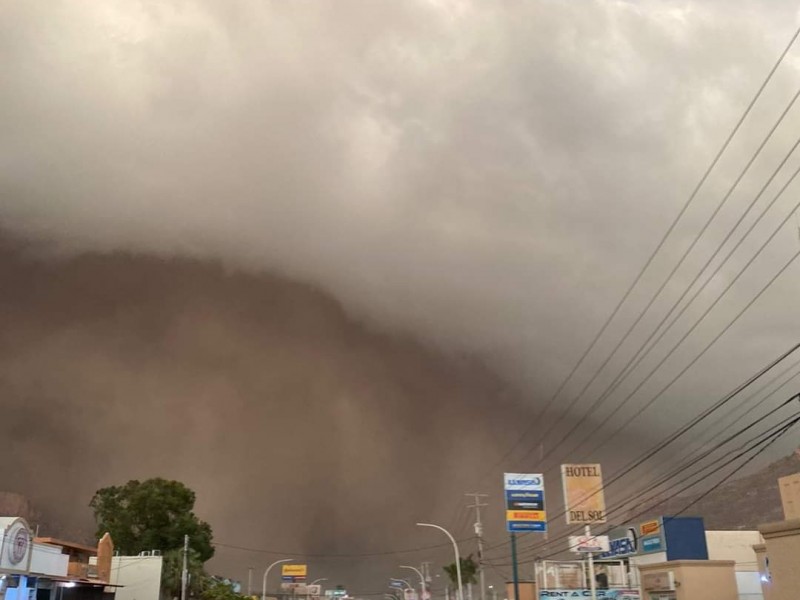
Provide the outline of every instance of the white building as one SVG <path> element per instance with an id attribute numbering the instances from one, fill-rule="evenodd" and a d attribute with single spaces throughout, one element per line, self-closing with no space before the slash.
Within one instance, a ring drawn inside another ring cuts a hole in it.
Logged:
<path id="1" fill-rule="evenodd" d="M 163 560 L 162 556 L 146 553 L 139 556 L 116 556 L 112 558 L 110 578 L 110 584 L 117 586 L 115 600 L 159 600 Z"/>
<path id="2" fill-rule="evenodd" d="M 706 537 L 709 559 L 714 560 L 731 560 L 735 562 L 735 572 L 739 596 L 739 600 L 763 600 L 759 570 L 753 546 L 757 544 L 763 544 L 763 539 L 759 531 L 706 531 Z"/>

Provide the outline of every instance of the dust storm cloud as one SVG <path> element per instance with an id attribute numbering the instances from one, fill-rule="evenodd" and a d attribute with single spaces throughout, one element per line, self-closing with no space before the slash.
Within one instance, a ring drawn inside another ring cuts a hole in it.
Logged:
<path id="1" fill-rule="evenodd" d="M 416 545 L 420 533 L 384 527 L 388 506 L 393 524 L 452 516 L 452 502 L 507 446 L 566 374 L 662 234 L 793 29 L 798 14 L 792 2 L 690 2 L 485 3 L 464 1 L 186 2 L 6 2 L 0 10 L 0 224 L 2 228 L 2 399 L 9 406 L 18 488 L 81 528 L 87 515 L 62 499 L 65 487 L 80 496 L 110 481 L 159 474 L 183 479 L 200 490 L 204 515 L 235 544 L 323 552 Z M 604 457 L 610 460 L 680 422 L 699 399 L 717 396 L 796 337 L 796 267 L 771 290 L 734 330 Z M 642 286 L 654 290 L 797 85 L 797 62 L 792 54 Z M 679 354 L 683 360 L 720 329 L 797 243 L 793 234 L 781 236 Z M 792 113 L 708 236 L 717 241 L 796 134 L 798 116 Z M 674 298 L 702 260 L 694 256 L 666 290 Z M 677 359 L 641 394 L 650 393 L 682 367 Z M 222 566 L 241 570 L 243 558 L 221 553 Z M 603 359 L 600 351 L 586 363 L 589 371 Z M 630 304 L 647 300 L 640 290 Z"/>

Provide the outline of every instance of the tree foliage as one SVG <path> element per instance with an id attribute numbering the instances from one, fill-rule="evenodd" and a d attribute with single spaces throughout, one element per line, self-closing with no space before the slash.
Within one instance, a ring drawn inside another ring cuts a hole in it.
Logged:
<path id="1" fill-rule="evenodd" d="M 479 569 L 479 566 L 470 553 L 470 556 L 460 558 L 461 575 L 461 583 L 464 585 L 477 583 L 476 575 Z M 453 585 L 457 586 L 458 582 L 458 574 L 455 562 L 443 567 L 443 569 L 449 577 Z"/>
<path id="2" fill-rule="evenodd" d="M 202 600 L 246 600 L 248 597 L 235 592 L 229 584 L 209 578 L 207 578 L 205 586 L 201 593 Z"/>
<path id="3" fill-rule="evenodd" d="M 97 525 L 98 537 L 107 531 L 111 534 L 116 548 L 125 554 L 136 555 L 143 551 L 160 550 L 165 554 L 183 547 L 184 535 L 189 535 L 190 547 L 201 565 L 213 556 L 212 533 L 210 525 L 199 519 L 193 512 L 196 494 L 181 482 L 155 478 L 143 481 L 133 480 L 122 486 L 111 486 L 98 490 L 90 502 Z"/>
<path id="4" fill-rule="evenodd" d="M 161 587 L 163 597 L 172 598 L 179 598 L 181 590 L 183 561 L 183 549 L 176 549 L 165 552 L 163 556 Z M 190 550 L 187 561 L 188 580 L 187 591 L 189 597 L 196 598 L 202 596 L 207 586 L 207 576 L 204 571 L 203 564 L 196 551 Z"/>

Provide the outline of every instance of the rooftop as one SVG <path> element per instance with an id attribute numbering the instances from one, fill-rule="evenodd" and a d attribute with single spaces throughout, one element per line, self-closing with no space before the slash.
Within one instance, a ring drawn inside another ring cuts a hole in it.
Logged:
<path id="1" fill-rule="evenodd" d="M 60 546 L 64 548 L 78 551 L 94 555 L 98 554 L 96 547 L 89 546 L 82 544 L 71 542 L 51 537 L 36 537 L 33 541 L 40 543 L 55 545 Z"/>

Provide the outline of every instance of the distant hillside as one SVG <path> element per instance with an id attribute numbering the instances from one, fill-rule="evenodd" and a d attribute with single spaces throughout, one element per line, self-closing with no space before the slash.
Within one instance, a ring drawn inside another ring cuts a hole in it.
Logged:
<path id="1" fill-rule="evenodd" d="M 95 542 L 93 533 L 84 529 L 69 528 L 50 519 L 42 512 L 24 495 L 14 492 L 0 491 L 0 516 L 22 517 L 27 521 L 34 531 L 42 535 L 56 537 L 82 543 L 91 544 Z"/>
<path id="2" fill-rule="evenodd" d="M 707 529 L 718 530 L 749 530 L 757 528 L 759 524 L 783 520 L 783 513 L 777 481 L 780 477 L 800 472 L 800 448 L 792 454 L 772 463 L 763 469 L 751 475 L 727 482 L 687 509 L 682 514 L 703 517 Z M 700 495 L 694 494 L 670 499 L 653 508 L 649 516 L 677 514 Z"/>
<path id="3" fill-rule="evenodd" d="M 32 525 L 41 517 L 27 497 L 17 493 L 0 491 L 0 516 L 9 516 L 22 517 Z"/>

